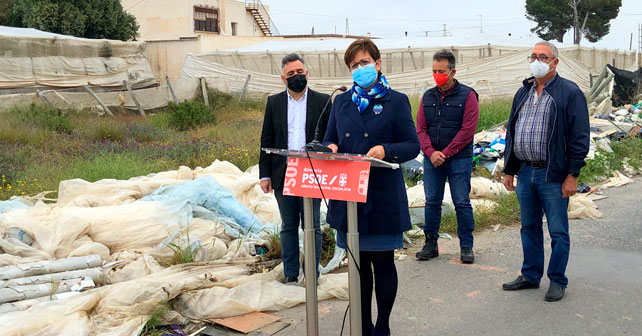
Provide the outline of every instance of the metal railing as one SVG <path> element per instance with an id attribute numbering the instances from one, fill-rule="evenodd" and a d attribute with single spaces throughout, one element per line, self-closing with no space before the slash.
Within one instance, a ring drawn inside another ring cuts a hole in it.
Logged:
<path id="1" fill-rule="evenodd" d="M 245 0 L 245 7 L 248 9 L 252 9 L 257 10 L 264 19 L 269 26 L 269 29 L 272 36 L 280 35 L 280 33 L 276 26 L 274 22 L 271 18 L 267 10 L 260 0 Z"/>

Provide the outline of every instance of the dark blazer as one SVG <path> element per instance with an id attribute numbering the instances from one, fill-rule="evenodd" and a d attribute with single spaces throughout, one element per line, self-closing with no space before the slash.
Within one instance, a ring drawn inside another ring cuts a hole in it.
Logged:
<path id="1" fill-rule="evenodd" d="M 383 145 L 385 152 L 385 161 L 400 163 L 413 159 L 419 154 L 420 145 L 411 113 L 411 107 L 407 96 L 394 90 L 390 90 L 384 97 L 372 100 L 364 112 L 360 113 L 351 98 L 351 92 L 341 94 L 335 99 L 324 141 L 326 145 L 333 143 L 337 145 L 340 153 L 366 154 L 375 145 Z M 411 228 L 405 184 L 401 168 L 395 170 L 387 168 L 371 167 L 366 203 L 358 203 L 358 212 L 359 232 L 365 234 L 389 234 L 403 232 Z M 330 201 L 327 221 L 333 228 L 347 233 L 347 214 L 346 201 Z M 373 111 L 378 104 L 383 108 L 378 114 Z"/>
<path id="2" fill-rule="evenodd" d="M 288 120 L 287 116 L 288 108 L 288 100 L 287 91 L 268 97 L 265 113 L 260 144 L 261 148 L 271 148 L 288 149 Z M 270 177 L 272 182 L 272 188 L 276 190 L 282 189 L 286 166 L 287 159 L 283 156 L 271 154 L 267 154 L 261 150 L 259 161 L 259 170 L 260 178 Z M 323 108 L 329 98 L 329 95 L 321 93 L 308 89 L 306 117 L 306 143 L 312 142 L 314 136 L 315 128 Z M 333 104 L 330 102 L 319 124 L 319 140 L 322 140 L 325 133 L 330 112 Z"/>
<path id="3" fill-rule="evenodd" d="M 556 75 L 544 89 L 553 97 L 553 107 L 549 122 L 549 133 L 550 137 L 548 142 L 546 182 L 562 183 L 568 175 L 574 173 L 579 174 L 581 169 L 585 164 L 585 158 L 589 152 L 590 142 L 590 126 L 588 109 L 585 96 L 581 90 L 575 83 Z M 509 175 L 517 175 L 521 166 L 521 162 L 514 154 L 513 148 L 517 115 L 528 97 L 529 92 L 535 80 L 531 77 L 523 81 L 523 86 L 519 89 L 514 98 L 507 129 L 504 174 Z"/>

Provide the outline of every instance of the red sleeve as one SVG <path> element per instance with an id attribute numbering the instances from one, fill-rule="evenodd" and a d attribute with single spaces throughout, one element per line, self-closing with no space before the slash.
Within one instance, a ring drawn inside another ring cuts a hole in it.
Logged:
<path id="1" fill-rule="evenodd" d="M 472 90 L 468 96 L 465 105 L 464 110 L 462 127 L 448 145 L 442 152 L 448 158 L 453 156 L 467 145 L 473 140 L 477 126 L 479 114 L 479 108 L 477 98 L 474 92 Z"/>
<path id="2" fill-rule="evenodd" d="M 416 121 L 417 119 L 417 132 L 420 143 L 421 149 L 425 157 L 429 158 L 436 151 L 432 146 L 430 138 L 428 132 L 428 127 L 423 107 L 423 98 L 420 103 L 418 111 Z"/>

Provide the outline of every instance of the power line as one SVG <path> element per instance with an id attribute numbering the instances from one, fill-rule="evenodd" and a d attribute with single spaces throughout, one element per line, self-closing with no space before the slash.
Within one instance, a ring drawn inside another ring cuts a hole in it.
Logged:
<path id="1" fill-rule="evenodd" d="M 444 18 L 436 19 L 425 18 L 423 19 L 399 19 L 389 18 L 355 17 L 348 16 L 349 19 L 354 20 L 377 21 L 400 22 L 428 22 L 432 21 L 434 22 L 438 21 L 459 22 L 477 22 L 479 19 L 442 19 Z M 270 9 L 270 12 L 279 12 L 297 14 L 312 16 L 327 17 L 334 18 L 338 18 L 345 19 L 347 16 L 340 16 L 314 13 L 294 11 L 277 9 Z M 484 21 L 507 21 L 516 20 L 516 18 L 498 18 L 494 19 L 487 19 Z M 529 20 L 523 19 L 524 22 Z"/>
<path id="2" fill-rule="evenodd" d="M 126 10 L 128 11 L 139 4 L 145 1 L 146 0 L 141 0 L 139 1 L 128 8 Z"/>

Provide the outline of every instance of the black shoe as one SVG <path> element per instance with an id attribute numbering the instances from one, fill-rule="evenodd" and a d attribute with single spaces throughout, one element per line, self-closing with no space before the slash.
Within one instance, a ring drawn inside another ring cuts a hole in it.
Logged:
<path id="1" fill-rule="evenodd" d="M 502 286 L 503 289 L 509 291 L 515 291 L 525 289 L 530 289 L 539 288 L 539 285 L 534 284 L 526 280 L 520 275 L 513 281 L 505 283 Z"/>
<path id="2" fill-rule="evenodd" d="M 416 253 L 416 258 L 420 260 L 429 260 L 433 258 L 435 258 L 439 256 L 437 239 L 426 239 L 425 245 L 423 246 L 422 250 Z"/>
<path id="3" fill-rule="evenodd" d="M 284 284 L 294 285 L 298 284 L 298 277 L 294 276 L 285 276 Z"/>
<path id="4" fill-rule="evenodd" d="M 474 255 L 473 251 L 471 247 L 462 247 L 460 251 L 461 258 L 462 263 L 469 264 L 470 264 L 474 262 Z"/>
<path id="5" fill-rule="evenodd" d="M 548 290 L 545 296 L 545 301 L 549 302 L 553 302 L 561 300 L 564 297 L 565 293 L 565 288 L 563 288 L 557 284 L 553 282 L 551 282 Z"/>

